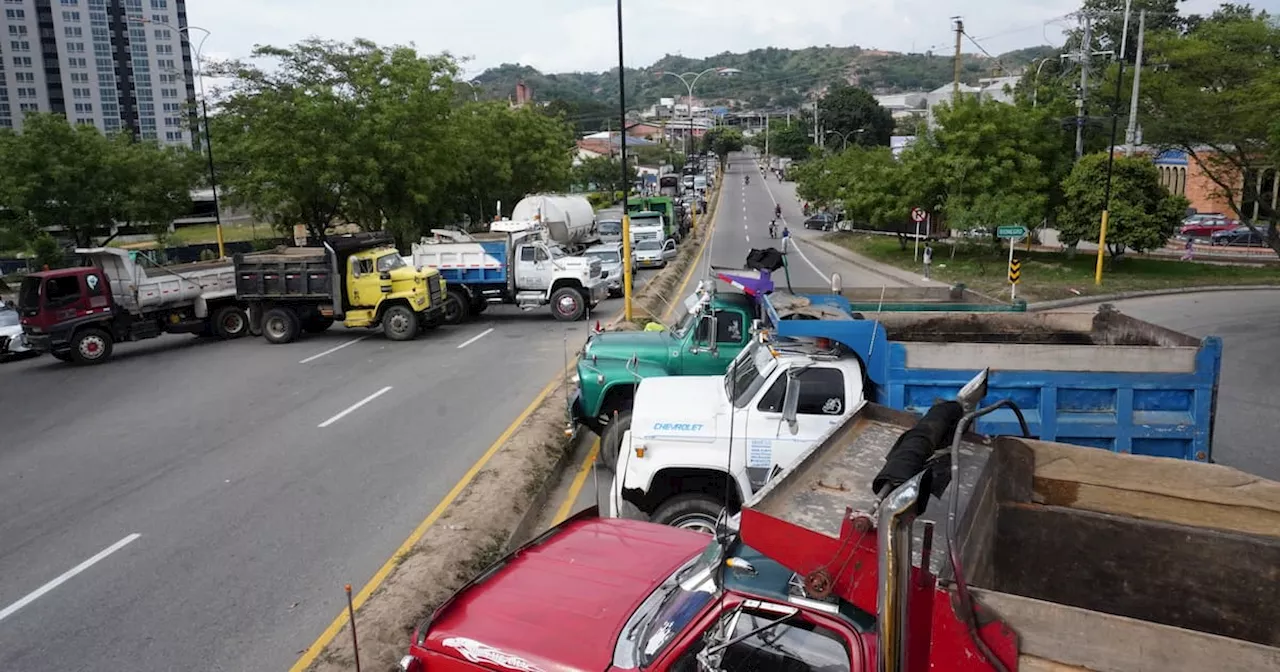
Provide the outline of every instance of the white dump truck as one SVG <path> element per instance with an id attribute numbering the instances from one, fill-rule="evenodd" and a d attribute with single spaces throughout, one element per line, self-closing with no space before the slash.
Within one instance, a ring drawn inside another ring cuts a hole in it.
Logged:
<path id="1" fill-rule="evenodd" d="M 483 311 L 491 304 L 513 304 L 526 311 L 549 305 L 555 318 L 564 321 L 583 320 L 590 310 L 607 297 L 608 285 L 598 259 L 571 255 L 559 242 L 563 239 L 581 239 L 571 235 L 556 236 L 544 220 L 518 221 L 501 220 L 491 223 L 489 233 L 469 234 L 446 230 L 433 230 L 433 237 L 412 245 L 412 265 L 417 268 L 433 267 L 445 278 L 447 290 L 443 321 L 455 325 Z"/>

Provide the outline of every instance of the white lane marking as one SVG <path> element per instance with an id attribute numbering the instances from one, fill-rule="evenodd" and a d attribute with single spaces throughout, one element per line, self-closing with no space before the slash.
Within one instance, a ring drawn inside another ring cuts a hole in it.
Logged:
<path id="1" fill-rule="evenodd" d="M 356 338 L 314 355 L 299 361 L 299 364 L 305 364 L 330 354 L 359 342 L 365 340 L 371 336 L 371 334 Z"/>
<path id="2" fill-rule="evenodd" d="M 745 237 L 747 242 L 749 243 L 750 242 L 750 238 L 749 235 L 746 235 Z"/>
<path id="3" fill-rule="evenodd" d="M 102 560 L 141 537 L 139 533 L 133 533 L 120 540 L 93 556 L 0 611 L 0 621 L 4 620 L 21 609 Z"/>
<path id="4" fill-rule="evenodd" d="M 318 425 L 318 428 L 326 428 L 379 397 L 393 389 L 393 386 L 386 386 L 335 415 Z"/>
<path id="5" fill-rule="evenodd" d="M 457 346 L 457 349 L 461 349 L 466 347 L 471 344 L 479 340 L 490 333 L 494 331 L 494 328 L 490 328 L 486 330 Z"/>

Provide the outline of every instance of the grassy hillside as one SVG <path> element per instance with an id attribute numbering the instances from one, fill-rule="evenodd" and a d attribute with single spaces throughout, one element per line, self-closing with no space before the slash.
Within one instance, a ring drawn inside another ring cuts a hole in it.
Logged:
<path id="1" fill-rule="evenodd" d="M 647 68 L 626 70 L 628 108 L 643 108 L 663 97 L 684 96 L 686 88 L 674 78 L 661 76 L 662 72 L 698 72 L 710 67 L 728 67 L 742 71 L 734 77 L 703 76 L 698 85 L 698 98 L 731 106 L 762 108 L 796 106 L 832 84 L 843 81 L 866 88 L 877 94 L 936 88 L 952 81 L 953 62 L 950 56 L 938 54 L 909 54 L 865 50 L 858 47 L 812 47 L 800 50 L 768 48 L 741 53 L 723 53 L 700 60 L 669 54 Z M 517 82 L 523 79 L 533 90 L 535 99 L 542 101 L 560 101 L 569 115 L 584 118 L 608 115 L 617 105 L 617 70 L 600 73 L 543 73 L 525 65 L 507 64 L 484 71 L 475 80 L 487 97 L 502 99 L 512 96 Z M 1013 73 L 1039 58 L 1056 53 L 1051 47 L 1031 47 L 992 57 L 964 55 L 962 80 L 971 83 L 981 77 Z"/>

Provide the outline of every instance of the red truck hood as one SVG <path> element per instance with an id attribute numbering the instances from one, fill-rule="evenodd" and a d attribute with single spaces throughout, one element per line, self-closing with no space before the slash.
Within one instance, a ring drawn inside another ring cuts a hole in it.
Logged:
<path id="1" fill-rule="evenodd" d="M 682 564 L 705 548 L 711 538 L 681 529 L 621 519 L 591 518 L 571 521 L 541 543 L 523 549 L 493 576 L 459 594 L 429 625 L 422 647 L 440 654 L 462 659 L 499 672 L 570 671 L 601 672 L 611 665 L 614 646 L 624 623 L 647 596 Z"/>

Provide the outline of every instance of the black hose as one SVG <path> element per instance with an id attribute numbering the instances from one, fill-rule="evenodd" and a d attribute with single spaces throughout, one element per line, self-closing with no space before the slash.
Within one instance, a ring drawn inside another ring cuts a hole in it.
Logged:
<path id="1" fill-rule="evenodd" d="M 1008 407 L 1015 413 L 1024 437 L 1030 438 L 1029 427 L 1021 410 L 1012 400 L 1003 399 L 993 404 L 966 414 L 960 421 L 953 436 L 950 452 L 950 469 L 952 485 L 948 507 L 947 534 L 948 551 L 960 604 L 960 612 L 970 636 L 988 663 L 999 672 L 1008 672 L 1008 668 L 999 660 L 982 639 L 978 631 L 976 613 L 971 595 L 963 574 L 962 565 L 955 541 L 957 533 L 957 513 L 959 505 L 959 449 L 965 430 L 977 419 L 1003 407 Z"/>

